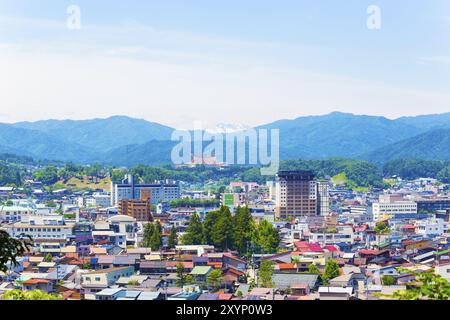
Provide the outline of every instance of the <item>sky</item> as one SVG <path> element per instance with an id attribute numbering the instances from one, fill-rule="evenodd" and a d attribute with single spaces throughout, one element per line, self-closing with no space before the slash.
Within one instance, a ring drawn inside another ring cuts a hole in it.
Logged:
<path id="1" fill-rule="evenodd" d="M 191 128 L 200 121 L 206 129 L 221 124 L 254 126 L 282 119 L 291 119 L 307 115 L 317 115 L 337 111 L 391 117 L 450 112 L 450 0 L 279 0 L 232 0 L 222 1 L 200 0 L 129 1 L 107 0 L 0 0 L 0 122 L 33 121 L 43 119 L 87 119 L 123 115 L 149 120 L 181 129 Z M 380 9 L 381 29 L 372 30 L 367 27 L 368 7 L 373 5 Z M 75 4 L 80 10 L 80 29 L 68 29 L 67 20 L 72 17 L 66 8 Z"/>

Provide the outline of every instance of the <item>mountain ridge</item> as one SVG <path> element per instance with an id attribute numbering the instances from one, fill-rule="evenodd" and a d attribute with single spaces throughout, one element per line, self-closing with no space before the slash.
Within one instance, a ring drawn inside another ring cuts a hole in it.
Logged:
<path id="1" fill-rule="evenodd" d="M 160 164 L 170 160 L 170 151 L 175 143 L 170 139 L 174 129 L 157 123 L 122 115 L 84 120 L 43 120 L 32 122 L 26 121 L 9 124 L 0 124 L 0 151 L 15 153 L 33 158 L 85 163 L 90 162 L 102 162 L 116 165 L 143 164 Z M 414 146 L 421 145 L 423 149 L 425 141 L 431 146 L 436 142 L 431 137 L 433 133 L 438 134 L 436 130 L 450 128 L 450 113 L 417 116 L 391 119 L 381 116 L 358 115 L 336 111 L 325 115 L 302 116 L 292 120 L 283 119 L 255 127 L 255 129 L 280 129 L 280 159 L 325 159 L 335 157 L 360 158 L 381 162 L 386 160 L 377 154 L 386 154 L 386 158 L 392 157 L 395 153 L 406 156 L 421 156 L 420 152 L 414 152 Z M 447 158 L 445 133 L 438 131 L 442 137 L 442 147 L 436 145 L 434 157 Z M 431 135 L 424 136 L 428 131 Z"/>

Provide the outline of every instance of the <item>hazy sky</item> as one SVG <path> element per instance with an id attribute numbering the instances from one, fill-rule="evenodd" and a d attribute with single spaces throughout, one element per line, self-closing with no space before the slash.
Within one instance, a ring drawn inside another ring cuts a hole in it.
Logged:
<path id="1" fill-rule="evenodd" d="M 446 0 L 288 0 L 273 1 L 255 0 L 161 0 L 157 1 L 81 0 L 64 1 L 58 0 L 0 0 L 0 122 L 57 118 L 83 119 L 116 115 L 128 115 L 180 128 L 192 128 L 195 121 L 201 121 L 208 127 L 221 123 L 234 123 L 253 126 L 279 119 L 338 111 L 394 117 L 395 116 L 450 112 L 450 1 Z M 67 7 L 75 3 L 81 10 L 81 30 L 69 30 L 66 25 Z M 366 26 L 368 5 L 378 5 L 381 9 L 381 30 L 369 30 Z"/>

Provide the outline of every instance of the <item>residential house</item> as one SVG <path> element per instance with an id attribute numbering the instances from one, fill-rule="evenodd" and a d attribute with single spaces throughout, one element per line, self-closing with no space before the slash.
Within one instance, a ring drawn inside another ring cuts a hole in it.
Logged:
<path id="1" fill-rule="evenodd" d="M 84 292 L 84 298 L 88 300 L 95 300 L 95 294 L 115 284 L 118 279 L 122 277 L 128 277 L 134 274 L 134 267 L 118 267 L 116 268 L 112 268 L 90 272 L 82 274 L 82 285 Z"/>

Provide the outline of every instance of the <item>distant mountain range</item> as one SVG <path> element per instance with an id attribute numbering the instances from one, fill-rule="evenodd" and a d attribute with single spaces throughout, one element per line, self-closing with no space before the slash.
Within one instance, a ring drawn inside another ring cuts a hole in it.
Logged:
<path id="1" fill-rule="evenodd" d="M 380 163 L 399 158 L 412 158 L 450 160 L 450 113 L 412 117 L 407 117 L 391 120 L 384 117 L 357 115 L 335 112 L 327 115 L 302 117 L 292 120 L 281 120 L 258 127 L 265 129 L 280 129 L 280 154 L 282 159 L 323 159 L 333 157 L 358 158 Z M 47 120 L 35 122 L 23 122 L 11 124 L 0 124 L 0 152 L 4 152 L 28 156 L 38 159 L 56 160 L 80 163 L 102 162 L 108 164 L 131 166 L 139 163 L 156 165 L 170 162 L 170 153 L 175 143 L 169 140 L 174 129 L 160 124 L 123 116 L 115 116 L 109 118 L 77 121 L 73 120 Z"/>

